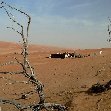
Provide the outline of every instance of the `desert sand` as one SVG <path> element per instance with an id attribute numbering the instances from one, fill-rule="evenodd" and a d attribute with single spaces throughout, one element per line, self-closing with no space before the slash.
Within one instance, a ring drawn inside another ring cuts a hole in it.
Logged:
<path id="1" fill-rule="evenodd" d="M 46 46 L 38 45 L 30 45 L 29 48 L 29 56 L 30 64 L 34 67 L 36 74 L 37 79 L 41 81 L 44 85 L 44 89 L 46 100 L 46 102 L 53 102 L 62 104 L 66 106 L 67 106 L 69 111 L 111 111 L 111 90 L 109 90 L 99 94 L 93 94 L 91 95 L 87 93 L 87 90 L 94 84 L 99 83 L 103 84 L 107 82 L 111 79 L 111 49 L 109 48 L 95 49 L 88 49 L 80 50 L 60 48 Z M 33 104 L 38 102 L 38 96 L 34 91 L 34 86 L 30 84 L 26 84 L 17 82 L 14 81 L 26 81 L 27 79 L 22 75 L 4 74 L 0 73 L 0 98 L 5 99 L 9 99 L 14 100 L 24 105 Z M 0 64 L 11 61 L 15 61 L 13 57 L 17 57 L 19 59 L 17 60 L 22 60 L 20 53 L 21 47 L 21 46 L 15 43 L 5 42 L 1 41 L 0 44 Z M 63 52 L 67 52 L 65 51 L 72 52 L 76 51 L 77 53 L 86 54 L 90 54 L 91 56 L 83 58 L 72 58 L 58 59 L 52 58 L 54 59 L 46 58 L 52 53 Z M 13 64 L 9 65 L 0 67 L 0 72 L 7 71 L 20 71 L 21 67 L 17 64 Z M 20 111 L 13 106 L 8 104 L 4 105 L 0 104 L 2 111 Z M 28 95 L 28 96 L 25 100 L 21 99 L 21 95 L 30 92 L 31 90 L 33 94 Z M 101 56 L 99 52 L 101 51 L 102 50 Z"/>

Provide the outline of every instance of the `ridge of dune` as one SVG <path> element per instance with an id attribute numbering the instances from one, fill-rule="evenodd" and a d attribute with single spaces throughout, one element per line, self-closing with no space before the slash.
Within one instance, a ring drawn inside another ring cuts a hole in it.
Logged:
<path id="1" fill-rule="evenodd" d="M 19 43 L 11 42 L 0 41 L 0 50 L 1 54 L 4 54 L 16 52 L 20 52 L 21 50 L 21 45 Z M 65 48 L 56 47 L 52 46 L 41 45 L 35 44 L 29 44 L 29 47 L 30 53 L 39 52 L 47 52 L 60 50 L 64 50 Z"/>

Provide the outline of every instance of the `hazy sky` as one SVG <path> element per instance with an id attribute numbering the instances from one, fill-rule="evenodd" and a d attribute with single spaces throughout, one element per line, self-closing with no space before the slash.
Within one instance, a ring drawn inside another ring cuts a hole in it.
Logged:
<path id="1" fill-rule="evenodd" d="M 61 47 L 86 48 L 96 48 L 109 47 L 111 46 L 107 41 L 108 37 L 107 26 L 109 22 L 108 21 L 108 16 L 111 17 L 111 0 L 3 0 L 6 2 L 11 5 L 15 6 L 15 7 L 24 11 L 28 13 L 32 18 L 32 20 L 30 30 L 30 36 L 29 41 L 31 41 L 31 43 L 41 44 L 57 46 Z M 0 40 L 3 41 L 17 41 L 17 42 L 22 39 L 16 33 L 11 30 L 10 30 L 5 27 L 12 25 L 16 27 L 9 19 L 3 10 L 1 8 L 0 13 Z M 22 22 L 25 23 L 27 19 L 17 13 L 16 13 L 15 17 L 18 16 L 17 18 Z"/>

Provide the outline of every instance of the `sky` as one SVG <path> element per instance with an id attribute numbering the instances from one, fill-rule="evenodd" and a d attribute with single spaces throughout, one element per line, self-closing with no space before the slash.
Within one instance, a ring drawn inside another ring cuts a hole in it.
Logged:
<path id="1" fill-rule="evenodd" d="M 89 48 L 102 48 L 111 47 L 110 43 L 107 42 L 108 36 L 107 28 L 109 23 L 108 18 L 109 17 L 111 17 L 111 0 L 2 0 L 9 4 L 28 13 L 31 17 L 31 23 L 29 33 L 29 43 L 47 45 L 60 47 L 73 48 L 84 48 L 82 49 Z M 12 26 L 15 28 L 19 29 L 8 17 L 3 9 L 0 9 L 0 41 L 6 41 L 17 42 L 21 40 L 21 37 L 15 32 L 11 30 L 6 28 L 8 26 Z M 15 18 L 16 19 L 26 27 L 27 18 L 17 12 L 14 12 L 11 10 L 8 11 L 12 11 Z"/>

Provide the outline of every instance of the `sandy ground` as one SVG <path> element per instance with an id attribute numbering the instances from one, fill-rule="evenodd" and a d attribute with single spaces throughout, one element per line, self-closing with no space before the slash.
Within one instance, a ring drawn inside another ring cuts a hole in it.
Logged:
<path id="1" fill-rule="evenodd" d="M 31 45 L 30 47 L 29 45 L 29 52 L 30 52 L 29 56 L 30 64 L 34 67 L 36 74 L 37 78 L 44 84 L 44 89 L 46 100 L 46 102 L 51 102 L 60 103 L 69 107 L 68 111 L 111 111 L 111 90 L 104 92 L 100 94 L 95 94 L 91 95 L 87 94 L 87 90 L 94 84 L 99 82 L 100 83 L 105 83 L 109 81 L 111 77 L 111 49 L 98 49 L 76 50 L 77 53 L 86 54 L 90 54 L 91 56 L 90 57 L 82 58 L 78 58 L 54 59 L 46 58 L 52 53 L 63 52 L 68 51 L 70 52 L 74 52 L 74 50 L 52 47 L 35 45 Z M 34 86 L 27 84 L 15 82 L 15 80 L 18 81 L 26 81 L 27 79 L 21 75 L 0 74 L 0 97 L 4 99 L 9 99 L 13 100 L 15 99 L 16 101 L 25 105 L 37 103 L 39 100 L 38 101 L 38 97 L 39 96 L 34 93 Z M 20 51 L 20 46 L 14 43 L 2 42 L 0 42 L 0 64 L 11 61 L 14 61 L 13 57 L 18 57 L 19 60 L 21 60 Z M 16 64 L 11 64 L 13 65 L 9 65 L 0 67 L 0 72 L 7 71 L 20 71 L 21 67 L 20 66 Z M 4 105 L 0 104 L 0 106 L 2 110 L 0 111 L 20 111 L 14 107 L 14 106 L 6 104 Z M 33 94 L 29 95 L 27 99 L 20 99 L 22 94 L 25 94 L 29 92 L 29 91 L 33 91 Z M 99 51 L 101 50 L 103 51 L 101 55 L 100 56 Z"/>

